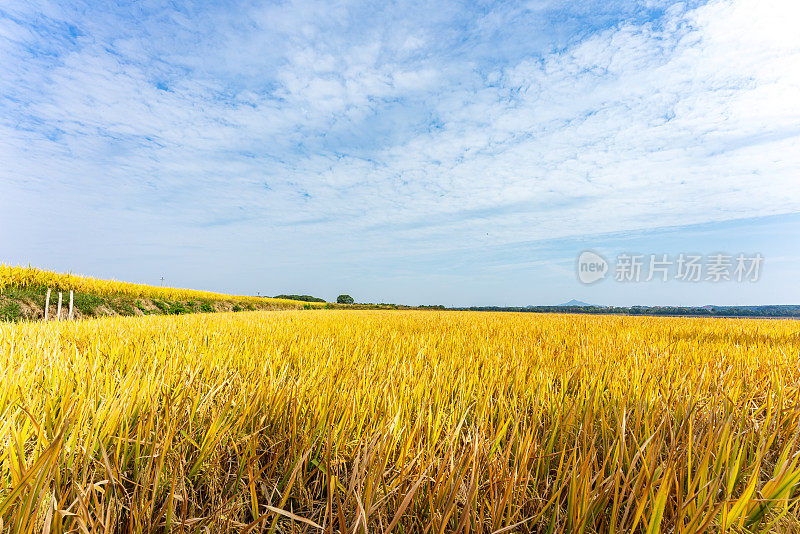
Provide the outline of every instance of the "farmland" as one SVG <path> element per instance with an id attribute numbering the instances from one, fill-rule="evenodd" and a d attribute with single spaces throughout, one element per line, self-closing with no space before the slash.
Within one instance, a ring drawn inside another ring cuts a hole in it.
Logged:
<path id="1" fill-rule="evenodd" d="M 57 296 L 61 291 L 65 306 L 64 317 L 70 292 L 73 292 L 74 305 L 73 316 L 79 318 L 111 316 L 128 316 L 180 314 L 200 312 L 289 309 L 317 307 L 325 304 L 320 302 L 302 303 L 285 299 L 223 294 L 212 292 L 99 279 L 67 273 L 61 273 L 30 267 L 0 264 L 0 321 L 42 320 L 46 315 L 55 319 L 58 311 Z M 47 296 L 48 289 L 52 294 L 52 298 L 48 303 Z"/>
<path id="2" fill-rule="evenodd" d="M 168 287 L 163 287 L 112 280 L 100 279 L 68 273 L 60 273 L 37 268 L 0 264 L 0 290 L 11 288 L 20 290 L 50 288 L 59 291 L 72 291 L 105 296 L 124 296 L 132 298 L 154 298 L 179 300 L 198 299 L 220 299 L 229 300 L 233 299 L 244 302 L 255 302 L 263 299 L 251 296 L 236 296 L 206 291 Z M 293 303 L 282 299 L 268 299 L 280 302 Z"/>
<path id="3" fill-rule="evenodd" d="M 0 519 L 16 532 L 287 532 L 291 531 L 374 532 L 532 531 L 537 532 L 647 532 L 792 531 L 799 526 L 800 322 L 773 320 L 698 319 L 428 311 L 286 310 L 173 316 L 133 317 L 0 325 Z"/>

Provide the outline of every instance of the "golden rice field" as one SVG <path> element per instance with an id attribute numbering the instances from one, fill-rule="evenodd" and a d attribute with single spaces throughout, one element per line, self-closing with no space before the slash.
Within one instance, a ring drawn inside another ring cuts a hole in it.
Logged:
<path id="1" fill-rule="evenodd" d="M 452 312 L 315 310 L 121 318 L 38 324 L 0 324 L 0 516 L 8 532 L 425 532 L 797 532 L 800 525 L 800 368 L 800 323 L 794 321 L 657 318 Z"/>
<path id="2" fill-rule="evenodd" d="M 11 287 L 21 289 L 33 288 L 42 289 L 50 288 L 56 291 L 72 291 L 101 296 L 123 296 L 135 298 L 147 298 L 181 300 L 203 299 L 212 300 L 234 300 L 263 303 L 267 301 L 297 306 L 297 301 L 249 296 L 237 296 L 197 290 L 155 286 L 112 280 L 106 280 L 66 273 L 60 273 L 32 267 L 14 266 L 0 263 L 0 291 Z M 309 306 L 321 306 L 321 303 L 304 303 Z"/>

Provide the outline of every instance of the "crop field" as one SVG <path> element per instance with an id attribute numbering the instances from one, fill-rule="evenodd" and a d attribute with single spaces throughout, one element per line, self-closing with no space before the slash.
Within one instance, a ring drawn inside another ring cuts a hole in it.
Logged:
<path id="1" fill-rule="evenodd" d="M 106 296 L 140 298 L 152 298 L 176 300 L 234 300 L 242 302 L 262 303 L 266 301 L 278 304 L 297 305 L 296 301 L 248 296 L 230 295 L 198 290 L 155 286 L 112 280 L 106 280 L 66 273 L 60 273 L 32 267 L 17 266 L 0 263 L 0 291 L 9 288 L 18 290 L 33 289 L 43 290 L 49 288 L 59 291 L 73 291 L 98 296 Z M 321 303 L 306 303 L 311 306 L 319 306 Z"/>
<path id="2" fill-rule="evenodd" d="M 797 532 L 800 527 L 800 368 L 800 322 L 422 311 L 299 310 L 117 318 L 0 325 L 0 528 L 13 532 L 462 532 Z"/>

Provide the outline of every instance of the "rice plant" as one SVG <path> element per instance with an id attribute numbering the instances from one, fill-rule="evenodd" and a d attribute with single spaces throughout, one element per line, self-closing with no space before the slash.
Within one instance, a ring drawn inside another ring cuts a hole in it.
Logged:
<path id="1" fill-rule="evenodd" d="M 28 289 L 26 288 L 45 289 L 49 288 L 59 291 L 73 291 L 92 295 L 107 296 L 125 296 L 135 298 L 142 298 L 176 300 L 237 300 L 247 302 L 263 302 L 268 301 L 296 306 L 296 302 L 286 299 L 276 299 L 247 296 L 237 296 L 197 290 L 155 286 L 110 280 L 99 279 L 66 273 L 60 273 L 31 267 L 15 266 L 0 263 L 0 290 L 8 288 Z M 320 303 L 311 303 L 315 306 L 320 306 Z"/>
<path id="2" fill-rule="evenodd" d="M 0 517 L 9 532 L 495 532 L 792 532 L 800 526 L 800 368 L 800 323 L 788 321 L 575 316 L 426 311 L 354 311 L 326 310 L 234 313 L 103 319 L 61 323 L 0 325 Z"/>

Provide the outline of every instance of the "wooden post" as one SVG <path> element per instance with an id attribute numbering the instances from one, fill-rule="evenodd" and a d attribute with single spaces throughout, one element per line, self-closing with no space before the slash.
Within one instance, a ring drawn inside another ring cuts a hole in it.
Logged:
<path id="1" fill-rule="evenodd" d="M 46 300 L 44 312 L 44 321 L 46 322 L 48 321 L 49 307 L 50 300 L 51 290 L 52 289 L 48 288 L 46 298 Z"/>
<path id="2" fill-rule="evenodd" d="M 58 306 L 57 309 L 57 320 L 60 320 L 60 316 L 62 305 L 62 292 L 59 292 Z"/>
<path id="3" fill-rule="evenodd" d="M 70 289 L 70 295 L 69 316 L 68 315 L 69 320 L 73 320 L 73 307 L 74 291 Z"/>

